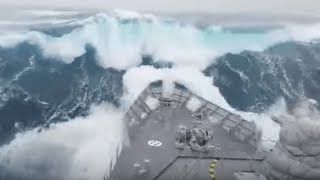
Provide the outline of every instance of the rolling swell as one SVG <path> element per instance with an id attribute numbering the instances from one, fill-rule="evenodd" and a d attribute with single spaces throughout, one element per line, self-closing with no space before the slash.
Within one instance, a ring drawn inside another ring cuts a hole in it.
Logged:
<path id="1" fill-rule="evenodd" d="M 87 45 L 85 54 L 77 58 L 70 64 L 45 57 L 41 54 L 39 47 L 24 42 L 13 48 L 0 48 L 1 62 L 0 60 L 1 94 L 0 112 L 1 120 L 1 142 L 11 139 L 13 134 L 20 130 L 41 125 L 45 127 L 53 122 L 64 121 L 79 116 L 87 115 L 89 107 L 93 104 L 108 101 L 118 106 L 123 89 L 122 78 L 125 71 L 119 71 L 111 68 L 105 69 L 100 66 L 95 59 L 95 49 Z M 209 76 L 214 76 L 213 84 L 219 87 L 221 93 L 231 106 L 240 110 L 258 112 L 263 111 L 276 102 L 280 97 L 284 97 L 289 105 L 310 98 L 319 101 L 320 75 L 319 67 L 320 45 L 316 43 L 304 44 L 293 42 L 287 42 L 270 47 L 263 52 L 246 51 L 236 54 L 228 53 L 218 58 L 216 62 L 207 68 L 204 73 Z M 141 65 L 151 65 L 156 68 L 173 68 L 173 64 L 154 62 L 151 56 L 144 56 Z"/>
<path id="2" fill-rule="evenodd" d="M 82 18 L 60 27 L 40 27 L 21 34 L 12 33 L 7 36 L 0 36 L 0 128 L 0 143 L 11 142 L 6 146 L 1 146 L 0 167 L 0 178 L 15 177 L 22 179 L 40 179 L 47 178 L 52 174 L 60 176 L 52 179 L 80 179 L 98 179 L 103 176 L 106 170 L 103 164 L 110 164 L 118 152 L 118 145 L 122 144 L 122 108 L 117 109 L 106 104 L 111 103 L 118 107 L 123 101 L 125 107 L 145 85 L 155 80 L 182 81 L 189 89 L 227 109 L 260 112 L 266 110 L 280 98 L 284 97 L 289 104 L 309 98 L 319 100 L 319 45 L 315 43 L 306 43 L 290 42 L 274 45 L 276 43 L 293 39 L 306 40 L 303 33 L 290 33 L 292 29 L 283 29 L 259 31 L 245 30 L 232 31 L 214 26 L 201 27 L 191 24 L 185 24 L 174 21 L 164 21 L 155 17 L 149 18 L 140 17 L 128 18 L 110 16 L 103 13 L 82 20 Z M 274 142 L 278 131 L 272 126 L 272 121 L 263 113 L 238 112 L 242 115 L 250 115 L 258 125 L 264 129 L 262 135 Z M 312 37 L 320 35 L 312 32 Z M 215 78 L 205 77 L 204 74 Z M 10 141 L 15 134 L 15 139 Z M 261 51 L 271 45 L 268 49 Z"/>
<path id="3" fill-rule="evenodd" d="M 70 64 L 66 64 L 51 58 L 51 59 L 42 56 L 41 51 L 38 47 L 27 43 L 22 43 L 13 48 L 0 48 L 0 81 L 1 85 L 0 106 L 0 143 L 9 141 L 17 131 L 35 127 L 41 125 L 45 127 L 54 122 L 67 120 L 79 116 L 83 116 L 87 115 L 89 108 L 92 104 L 98 104 L 105 101 L 109 102 L 117 106 L 119 105 L 119 99 L 122 94 L 122 76 L 125 71 L 120 71 L 109 68 L 105 69 L 98 65 L 95 60 L 95 51 L 92 47 L 87 46 L 85 54 L 77 58 Z"/>
<path id="4" fill-rule="evenodd" d="M 316 43 L 309 43 L 287 42 L 271 46 L 263 52 L 246 51 L 236 54 L 229 53 L 219 58 L 216 63 L 207 68 L 204 72 L 210 76 L 214 76 L 214 84 L 219 87 L 221 93 L 232 107 L 245 111 L 261 112 L 276 102 L 279 98 L 283 97 L 289 106 L 293 105 L 297 103 L 311 98 L 320 101 L 320 78 L 320 73 L 319 69 L 320 65 L 320 44 Z"/>

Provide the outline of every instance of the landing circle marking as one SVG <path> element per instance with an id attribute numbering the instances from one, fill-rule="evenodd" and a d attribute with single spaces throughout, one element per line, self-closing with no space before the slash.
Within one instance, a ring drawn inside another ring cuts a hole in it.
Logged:
<path id="1" fill-rule="evenodd" d="M 148 145 L 151 146 L 156 147 L 160 147 L 162 144 L 163 143 L 157 140 L 150 140 L 149 142 L 148 140 Z"/>

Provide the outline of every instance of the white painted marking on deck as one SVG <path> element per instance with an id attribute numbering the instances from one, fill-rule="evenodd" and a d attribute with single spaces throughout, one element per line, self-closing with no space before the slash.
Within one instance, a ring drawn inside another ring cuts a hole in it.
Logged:
<path id="1" fill-rule="evenodd" d="M 148 145 L 156 147 L 160 147 L 162 144 L 163 143 L 157 140 L 150 140 L 149 142 L 148 140 Z"/>

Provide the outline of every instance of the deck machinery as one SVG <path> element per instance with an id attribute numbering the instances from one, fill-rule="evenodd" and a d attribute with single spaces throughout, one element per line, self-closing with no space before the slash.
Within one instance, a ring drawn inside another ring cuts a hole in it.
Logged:
<path id="1" fill-rule="evenodd" d="M 212 179 L 225 180 L 235 180 L 240 179 L 251 180 L 267 180 L 264 176 L 255 174 L 255 170 L 264 159 L 264 155 L 256 150 L 259 149 L 260 134 L 254 123 L 248 121 L 194 94 L 182 85 L 174 82 L 172 87 L 166 87 L 162 81 L 158 81 L 150 84 L 139 96 L 134 102 L 126 114 L 125 119 L 127 123 L 127 133 L 128 141 L 117 152 L 118 158 L 108 166 L 110 170 L 106 173 L 105 180 L 171 180 L 179 179 L 184 180 L 191 179 L 208 180 Z M 182 128 L 186 134 L 179 134 Z M 183 142 L 180 141 L 181 137 L 185 139 Z M 199 137 L 203 143 L 198 142 Z M 192 139 L 197 141 L 192 143 Z"/>

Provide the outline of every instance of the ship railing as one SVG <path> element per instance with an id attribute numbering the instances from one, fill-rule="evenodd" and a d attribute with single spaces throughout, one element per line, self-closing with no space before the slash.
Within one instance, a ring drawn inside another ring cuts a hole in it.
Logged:
<path id="1" fill-rule="evenodd" d="M 240 140 L 249 142 L 253 144 L 257 141 L 259 137 L 259 133 L 254 122 L 248 121 L 235 114 L 208 101 L 201 97 L 194 94 L 185 88 L 181 88 L 175 87 L 169 99 L 162 96 L 163 93 L 161 85 L 159 83 L 155 86 L 151 84 L 147 87 L 134 102 L 133 104 L 127 112 L 126 118 L 130 127 L 129 130 L 134 131 L 135 128 L 133 126 L 141 124 L 146 122 L 147 118 L 151 113 L 151 111 L 145 101 L 148 96 L 158 99 L 160 103 L 164 106 L 170 106 L 173 108 L 178 108 L 186 105 L 191 98 L 197 98 L 201 103 L 200 107 L 194 112 L 195 114 L 201 112 L 203 116 L 206 116 L 210 121 L 214 122 L 218 122 L 223 128 L 225 130 Z"/>

